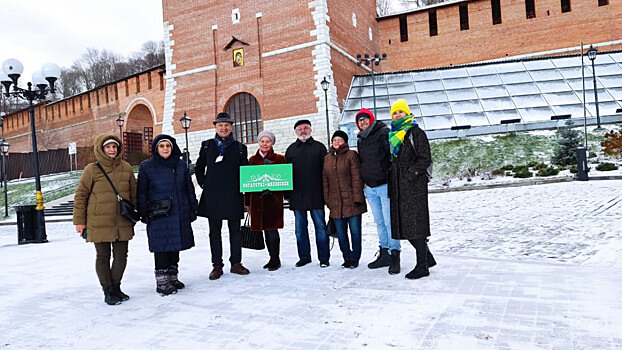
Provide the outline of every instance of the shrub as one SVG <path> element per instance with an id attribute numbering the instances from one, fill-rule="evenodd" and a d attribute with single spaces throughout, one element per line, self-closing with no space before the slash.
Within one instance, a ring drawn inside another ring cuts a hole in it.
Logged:
<path id="1" fill-rule="evenodd" d="M 516 172 L 520 172 L 529 171 L 529 167 L 526 165 L 520 165 L 522 166 L 518 166 L 514 167 L 513 171 L 516 173 Z"/>
<path id="2" fill-rule="evenodd" d="M 504 170 L 502 169 L 495 169 L 497 170 L 493 170 L 492 173 L 493 176 L 497 176 L 504 175 Z"/>
<path id="3" fill-rule="evenodd" d="M 143 161 L 150 158 L 148 154 L 146 154 L 139 150 L 132 152 L 128 154 L 128 157 L 127 161 L 132 165 L 138 165 Z"/>
<path id="4" fill-rule="evenodd" d="M 569 169 L 570 173 L 575 174 L 579 173 L 578 172 L 578 166 L 576 165 L 571 165 Z"/>
<path id="5" fill-rule="evenodd" d="M 513 170 L 514 166 L 511 164 L 507 164 L 500 168 L 500 170 Z"/>
<path id="6" fill-rule="evenodd" d="M 615 164 L 611 163 L 602 163 L 597 166 L 596 167 L 597 170 L 602 171 L 608 171 L 617 170 L 618 168 Z"/>
<path id="7" fill-rule="evenodd" d="M 548 167 L 547 165 L 543 163 L 540 163 L 534 166 L 535 171 L 536 170 L 540 170 L 547 169 Z"/>
<path id="8" fill-rule="evenodd" d="M 505 176 L 512 176 L 512 172 L 511 171 L 507 171 L 505 174 Z"/>
<path id="9" fill-rule="evenodd" d="M 550 162 L 556 165 L 570 165 L 576 162 L 576 151 L 575 149 L 581 145 L 581 140 L 579 132 L 576 130 L 572 129 L 573 123 L 570 119 L 566 123 L 566 127 L 562 128 L 558 133 L 559 139 Z"/>
<path id="10" fill-rule="evenodd" d="M 534 167 L 538 164 L 537 161 L 532 161 L 526 164 L 528 165 L 526 166 L 530 167 Z"/>
<path id="11" fill-rule="evenodd" d="M 556 168 L 551 166 L 548 166 L 548 167 L 541 169 L 540 169 L 536 175 L 537 176 L 541 177 L 552 176 L 556 175 L 559 173 L 559 169 Z"/>
<path id="12" fill-rule="evenodd" d="M 521 169 L 517 171 L 515 167 L 515 171 L 513 177 L 518 178 L 529 178 L 533 176 L 533 175 L 529 169 L 525 167 L 523 169 L 521 166 Z"/>
<path id="13" fill-rule="evenodd" d="M 618 158 L 622 157 L 622 130 L 618 132 L 612 130 L 604 135 L 606 140 L 600 143 L 603 149 L 604 154 L 614 156 Z"/>

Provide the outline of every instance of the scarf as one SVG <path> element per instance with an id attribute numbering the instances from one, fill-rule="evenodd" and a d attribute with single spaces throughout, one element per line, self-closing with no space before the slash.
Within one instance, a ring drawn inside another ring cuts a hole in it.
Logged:
<path id="1" fill-rule="evenodd" d="M 374 119 L 367 129 L 360 131 L 357 135 L 358 138 L 365 139 L 367 138 L 375 126 L 377 121 Z"/>
<path id="2" fill-rule="evenodd" d="M 406 134 L 410 128 L 414 126 L 418 126 L 418 124 L 412 115 L 410 115 L 403 118 L 396 120 L 391 123 L 391 130 L 389 133 L 389 144 L 391 155 L 392 160 L 397 157 Z"/>
<path id="3" fill-rule="evenodd" d="M 223 139 L 217 134 L 216 135 L 214 139 L 216 143 L 216 145 L 221 155 L 225 153 L 226 148 L 232 144 L 235 140 L 232 134 L 230 134 L 227 138 Z"/>

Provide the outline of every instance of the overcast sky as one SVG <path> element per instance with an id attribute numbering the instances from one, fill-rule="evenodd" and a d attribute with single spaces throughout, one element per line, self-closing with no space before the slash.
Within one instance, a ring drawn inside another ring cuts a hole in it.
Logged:
<path id="1" fill-rule="evenodd" d="M 163 39 L 163 20 L 161 0 L 34 0 L 0 0 L 0 63 L 9 58 L 18 59 L 24 66 L 24 72 L 19 82 L 22 86 L 31 79 L 32 72 L 38 70 L 44 62 L 53 62 L 62 67 L 68 67 L 89 47 L 109 50 L 125 56 L 135 51 L 139 51 L 143 43 L 150 40 L 158 41 Z"/>

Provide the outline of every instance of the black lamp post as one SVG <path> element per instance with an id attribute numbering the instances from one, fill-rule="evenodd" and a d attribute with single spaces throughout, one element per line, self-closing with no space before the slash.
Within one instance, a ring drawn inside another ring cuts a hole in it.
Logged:
<path id="1" fill-rule="evenodd" d="M 382 60 L 386 60 L 387 55 L 384 52 L 381 57 L 377 52 L 372 58 L 369 54 L 365 53 L 363 59 L 361 54 L 357 54 L 357 65 L 361 66 L 362 63 L 371 68 L 372 80 L 373 104 L 374 102 L 373 112 L 377 119 L 376 103 L 375 84 L 375 77 L 374 66 L 378 66 Z"/>
<path id="2" fill-rule="evenodd" d="M 324 90 L 325 96 L 326 117 L 327 130 L 327 134 L 328 142 L 327 147 L 331 148 L 330 147 L 331 143 L 330 138 L 331 137 L 329 128 L 329 114 L 328 109 L 327 92 L 329 88 L 329 80 L 328 82 L 325 76 L 321 82 L 322 89 Z"/>
<path id="3" fill-rule="evenodd" d="M 40 71 L 36 71 L 32 76 L 32 82 L 27 82 L 27 89 L 20 88 L 17 81 L 23 72 L 23 66 L 17 59 L 7 59 L 2 65 L 3 75 L 0 75 L 0 82 L 5 88 L 5 96 L 20 98 L 28 101 L 29 105 L 34 168 L 34 172 L 36 187 L 36 230 L 34 242 L 39 243 L 47 242 L 44 213 L 44 202 L 41 188 L 35 123 L 33 101 L 44 99 L 48 93 L 55 94 L 54 82 L 60 77 L 60 67 L 52 63 L 47 63 L 43 65 Z M 32 90 L 33 82 L 38 90 Z M 10 88 L 12 83 L 13 87 L 12 92 Z"/>
<path id="4" fill-rule="evenodd" d="M 186 116 L 188 115 L 184 111 L 184 115 L 180 120 L 181 125 L 185 132 L 185 139 L 186 143 L 185 152 L 186 164 L 189 169 L 189 160 L 188 139 L 188 129 L 190 128 L 191 122 L 191 118 Z"/>
<path id="5" fill-rule="evenodd" d="M 10 146 L 8 142 L 2 138 L 2 140 L 0 140 L 0 150 L 2 153 L 2 175 L 4 190 L 5 213 L 5 217 L 8 217 L 8 191 L 7 186 L 6 163 L 6 156 L 9 150 L 9 146 Z"/>
<path id="6" fill-rule="evenodd" d="M 119 136 L 121 140 L 122 145 L 123 143 L 123 137 L 122 128 L 124 124 L 124 119 L 122 115 L 120 115 L 116 120 L 117 125 L 118 125 L 120 130 L 120 134 Z"/>
<path id="7" fill-rule="evenodd" d="M 595 63 L 594 63 L 597 55 L 597 51 L 591 44 L 590 47 L 587 53 L 588 58 L 591 60 L 592 65 L 593 81 L 594 89 L 595 101 L 597 120 L 597 128 L 599 129 L 601 128 L 600 119 L 599 107 L 598 98 L 597 87 L 595 71 Z"/>

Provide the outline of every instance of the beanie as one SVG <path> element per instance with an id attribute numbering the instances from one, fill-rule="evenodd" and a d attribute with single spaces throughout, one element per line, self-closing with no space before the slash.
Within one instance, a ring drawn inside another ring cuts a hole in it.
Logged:
<path id="1" fill-rule="evenodd" d="M 403 99 L 399 99 L 392 104 L 390 115 L 393 120 L 393 114 L 397 111 L 402 111 L 406 113 L 406 115 L 410 115 L 411 114 L 410 109 L 407 102 Z"/>
<path id="2" fill-rule="evenodd" d="M 274 146 L 276 139 L 275 135 L 271 131 L 265 130 L 264 130 L 260 132 L 257 137 L 257 141 L 259 141 L 264 137 L 268 137 L 271 141 Z"/>
<path id="3" fill-rule="evenodd" d="M 331 142 L 335 137 L 340 137 L 346 142 L 344 143 L 348 143 L 348 136 L 345 132 L 341 130 L 336 130 L 338 131 L 335 131 L 331 138 Z"/>

